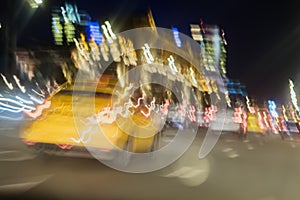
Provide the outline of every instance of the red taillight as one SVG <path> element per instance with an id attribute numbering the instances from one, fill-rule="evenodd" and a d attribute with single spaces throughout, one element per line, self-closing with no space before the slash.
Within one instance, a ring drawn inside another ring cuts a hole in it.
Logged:
<path id="1" fill-rule="evenodd" d="M 73 146 L 74 145 L 69 145 L 55 144 L 62 149 L 65 149 L 70 150 Z"/>

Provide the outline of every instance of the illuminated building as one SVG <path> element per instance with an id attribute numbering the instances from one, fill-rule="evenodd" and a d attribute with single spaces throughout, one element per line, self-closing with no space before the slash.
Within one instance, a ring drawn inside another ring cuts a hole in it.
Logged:
<path id="1" fill-rule="evenodd" d="M 78 11 L 76 4 L 73 4 L 65 2 L 64 6 L 62 6 L 58 8 L 53 8 L 52 11 L 52 30 L 54 41 L 56 45 L 67 45 L 74 44 L 74 38 L 78 37 L 80 33 L 85 32 L 86 27 L 90 25 L 91 18 L 87 12 L 83 11 Z"/>
<path id="2" fill-rule="evenodd" d="M 296 94 L 294 90 L 294 84 L 292 80 L 289 80 L 290 93 L 291 99 L 293 105 L 295 110 L 299 113 L 299 108 L 297 100 L 297 98 Z"/>
<path id="3" fill-rule="evenodd" d="M 225 95 L 224 99 L 229 107 L 231 106 L 231 101 L 229 97 L 229 92 L 225 86 L 225 85 L 219 82 L 220 81 L 226 82 L 227 77 L 226 74 L 226 47 L 227 43 L 224 36 L 224 31 L 221 32 L 218 26 L 212 25 L 205 25 L 201 19 L 200 24 L 190 24 L 190 29 L 192 38 L 199 43 L 201 50 L 201 61 L 203 65 L 202 74 L 199 75 L 203 77 L 200 79 L 202 91 L 201 91 L 204 101 L 209 102 L 213 94 L 216 97 L 212 104 L 214 104 L 221 99 L 221 93 Z M 220 74 L 222 80 L 216 81 L 216 75 L 213 74 Z"/>
<path id="4" fill-rule="evenodd" d="M 240 80 L 228 79 L 228 78 L 224 80 L 225 82 L 226 87 L 227 85 L 228 95 L 229 97 L 231 102 L 231 106 L 229 107 L 237 107 L 242 106 L 245 108 L 247 107 L 246 98 L 248 95 L 246 90 L 246 86 L 238 81 Z"/>

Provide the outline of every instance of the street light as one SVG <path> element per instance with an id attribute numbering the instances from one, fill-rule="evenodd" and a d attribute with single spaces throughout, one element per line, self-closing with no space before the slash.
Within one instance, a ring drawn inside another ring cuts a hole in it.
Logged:
<path id="1" fill-rule="evenodd" d="M 38 8 L 40 4 L 41 5 L 43 2 L 43 0 L 27 0 L 29 4 L 31 7 L 32 8 Z"/>

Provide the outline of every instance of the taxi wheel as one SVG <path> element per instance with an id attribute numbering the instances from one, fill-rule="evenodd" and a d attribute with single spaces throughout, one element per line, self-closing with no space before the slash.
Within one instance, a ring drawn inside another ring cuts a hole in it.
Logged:
<path id="1" fill-rule="evenodd" d="M 130 162 L 132 154 L 132 139 L 133 138 L 129 137 L 127 142 L 124 148 L 122 149 L 124 150 L 118 150 L 117 153 L 116 162 L 122 167 L 127 167 Z"/>
<path id="2" fill-rule="evenodd" d="M 42 143 L 36 143 L 36 144 L 32 146 L 28 146 L 30 152 L 34 154 L 38 157 L 40 161 L 44 162 L 48 162 L 51 156 L 47 153 L 46 152 L 46 145 Z"/>
<path id="3" fill-rule="evenodd" d="M 160 144 L 162 132 L 160 130 L 154 137 L 153 144 L 152 142 L 151 152 L 153 152 L 159 149 L 160 149 Z"/>

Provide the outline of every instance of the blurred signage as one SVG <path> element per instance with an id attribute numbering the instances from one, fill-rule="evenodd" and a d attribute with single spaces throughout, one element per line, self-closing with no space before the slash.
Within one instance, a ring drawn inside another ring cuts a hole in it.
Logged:
<path id="1" fill-rule="evenodd" d="M 63 43 L 63 27 L 60 21 L 60 18 L 58 14 L 52 14 L 52 29 L 54 40 L 56 45 L 62 45 Z"/>
<path id="2" fill-rule="evenodd" d="M 102 34 L 100 28 L 100 26 L 98 22 L 93 22 L 91 21 L 87 27 L 87 33 L 88 39 L 89 41 L 93 39 L 94 40 L 96 44 L 101 44 L 102 42 Z"/>
<path id="3" fill-rule="evenodd" d="M 177 46 L 177 47 L 181 47 L 182 46 L 180 37 L 179 36 L 179 32 L 177 28 L 175 27 L 173 27 L 172 30 L 173 30 L 173 34 L 175 42 Z"/>

